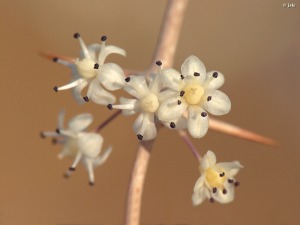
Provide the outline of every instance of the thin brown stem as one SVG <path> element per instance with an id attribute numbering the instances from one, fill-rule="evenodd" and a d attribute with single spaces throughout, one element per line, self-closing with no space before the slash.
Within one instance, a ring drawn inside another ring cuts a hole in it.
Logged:
<path id="1" fill-rule="evenodd" d="M 97 133 L 99 132 L 113 120 L 117 117 L 122 113 L 122 110 L 118 110 L 115 112 L 108 118 L 95 129 L 96 134 Z"/>
<path id="2" fill-rule="evenodd" d="M 183 140 L 187 145 L 192 152 L 195 157 L 196 158 L 198 162 L 200 162 L 202 158 L 200 154 L 199 154 L 197 150 L 190 139 L 186 131 L 182 130 L 179 130 L 178 133 Z"/>

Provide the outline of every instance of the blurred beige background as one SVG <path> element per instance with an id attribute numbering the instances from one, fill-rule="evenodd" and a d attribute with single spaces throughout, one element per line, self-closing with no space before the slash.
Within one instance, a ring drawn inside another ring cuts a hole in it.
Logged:
<path id="1" fill-rule="evenodd" d="M 78 31 L 87 43 L 95 43 L 105 33 L 108 37 L 108 43 L 123 47 L 127 52 L 127 57 L 111 56 L 107 61 L 113 61 L 124 67 L 142 70 L 150 63 L 166 1 L 66 0 L 39 0 L 16 1 L 0 0 L 0 31 L 1 97 L 0 202 L 0 224 L 9 225 L 101 224 L 112 225 L 123 225 L 125 201 L 129 177 L 136 151 L 137 141 L 131 127 L 135 117 L 120 117 L 104 129 L 105 147 L 113 143 L 113 152 L 106 164 L 96 170 L 96 185 L 92 188 L 88 186 L 88 178 L 85 170 L 81 165 L 69 180 L 64 180 L 61 175 L 70 166 L 71 160 L 58 160 L 56 156 L 62 147 L 52 145 L 50 139 L 44 140 L 39 137 L 40 130 L 52 130 L 56 128 L 57 114 L 61 108 L 65 108 L 68 118 L 82 112 L 92 112 L 95 118 L 91 130 L 113 113 L 102 106 L 90 103 L 79 107 L 72 98 L 70 92 L 53 93 L 53 86 L 66 84 L 69 80 L 69 69 L 38 56 L 38 51 L 46 51 L 73 57 L 78 57 L 79 43 L 71 36 Z M 227 205 L 205 203 L 196 208 L 190 203 L 193 187 L 199 175 L 196 161 L 177 133 L 166 129 L 161 130 L 154 148 L 145 185 L 141 220 L 142 224 L 236 225 L 295 225 L 300 224 L 300 158 L 299 124 L 300 106 L 299 102 L 300 66 L 299 38 L 300 34 L 300 0 L 292 2 L 297 4 L 295 9 L 282 8 L 283 0 L 245 1 L 232 0 L 224 1 L 192 0 L 188 7 L 176 55 L 175 68 L 179 69 L 185 58 L 192 54 L 197 55 L 205 64 L 208 70 L 218 70 L 224 73 L 226 81 L 221 90 L 230 96 L 232 103 L 232 113 L 218 118 L 276 139 L 281 143 L 279 148 L 271 148 L 210 131 L 203 139 L 192 141 L 203 155 L 208 149 L 214 150 L 220 161 L 239 160 L 246 167 L 237 175 L 241 185 L 236 191 L 236 201 Z"/>

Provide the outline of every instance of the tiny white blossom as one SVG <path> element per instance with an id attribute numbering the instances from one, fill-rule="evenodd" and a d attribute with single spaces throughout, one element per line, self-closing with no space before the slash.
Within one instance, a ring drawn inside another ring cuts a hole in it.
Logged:
<path id="1" fill-rule="evenodd" d="M 207 198 L 212 202 L 217 201 L 224 204 L 233 201 L 234 197 L 234 188 L 239 185 L 239 182 L 234 179 L 234 177 L 243 166 L 237 161 L 229 162 L 216 163 L 216 157 L 214 153 L 209 150 L 204 156 L 200 162 L 200 171 L 201 175 L 197 181 L 194 187 L 194 192 L 192 198 L 193 205 L 199 205 Z"/>
<path id="2" fill-rule="evenodd" d="M 187 125 L 188 130 L 191 135 L 196 138 L 201 138 L 207 133 L 208 127 L 208 116 L 206 111 L 214 115 L 222 115 L 228 113 L 231 108 L 231 103 L 227 95 L 217 89 L 222 86 L 224 82 L 224 78 L 223 74 L 217 71 L 213 71 L 206 73 L 206 69 L 203 63 L 195 56 L 191 56 L 186 59 L 181 68 L 181 74 L 177 71 L 173 69 L 163 69 L 161 79 L 163 85 L 169 88 L 169 98 L 162 103 L 158 111 L 158 116 L 160 120 L 169 122 L 176 121 L 187 111 L 188 112 Z"/>
<path id="3" fill-rule="evenodd" d="M 54 87 L 55 92 L 72 88 L 73 96 L 79 104 L 81 104 L 91 99 L 94 103 L 106 105 L 110 103 L 114 103 L 116 100 L 115 96 L 108 92 L 107 90 L 114 91 L 123 87 L 124 83 L 124 73 L 121 67 L 113 63 L 103 63 L 109 54 L 116 53 L 126 57 L 126 52 L 122 49 L 118 47 L 110 45 L 106 45 L 107 36 L 101 36 L 102 44 L 92 44 L 87 47 L 78 33 L 74 34 L 74 38 L 78 39 L 82 50 L 79 58 L 72 63 L 66 61 L 58 58 L 53 59 L 54 61 L 69 67 L 71 70 L 72 81 L 68 84 L 60 87 Z M 82 97 L 81 92 L 89 83 L 89 85 L 86 96 Z M 107 89 L 106 91 L 102 86 L 102 85 Z"/>
<path id="4" fill-rule="evenodd" d="M 131 95 L 135 97 L 135 99 L 130 99 L 122 97 L 120 99 L 120 105 L 115 105 L 109 104 L 108 107 L 110 109 L 122 109 L 123 115 L 131 115 L 136 113 L 140 113 L 133 125 L 133 128 L 139 140 L 150 140 L 156 138 L 157 132 L 155 121 L 156 113 L 160 105 L 161 101 L 165 100 L 168 95 L 167 92 L 161 92 L 160 71 L 161 73 L 161 61 L 156 61 L 159 68 L 157 73 L 152 75 L 148 82 L 147 81 L 145 76 L 141 75 L 134 75 L 130 76 L 125 79 L 126 83 L 123 89 Z"/>
<path id="5" fill-rule="evenodd" d="M 66 175 L 67 177 L 71 175 L 71 171 L 74 171 L 77 164 L 81 161 L 87 169 L 89 176 L 90 185 L 94 185 L 94 173 L 93 168 L 102 165 L 106 160 L 112 151 L 112 147 L 107 148 L 103 154 L 99 156 L 103 143 L 103 139 L 101 135 L 94 133 L 85 132 L 84 130 L 90 125 L 93 119 L 91 114 L 87 113 L 81 114 L 76 116 L 71 119 L 66 129 L 63 128 L 64 112 L 59 113 L 58 126 L 56 132 L 51 132 L 47 131 L 41 133 L 42 137 L 52 137 L 59 138 L 57 143 L 63 144 L 63 150 L 58 154 L 58 158 L 61 159 L 65 157 L 70 157 L 75 159 L 67 174 Z"/>

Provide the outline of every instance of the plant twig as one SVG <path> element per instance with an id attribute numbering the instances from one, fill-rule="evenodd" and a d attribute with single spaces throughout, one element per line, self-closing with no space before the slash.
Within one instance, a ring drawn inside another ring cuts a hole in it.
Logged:
<path id="1" fill-rule="evenodd" d="M 178 133 L 183 140 L 188 146 L 189 150 L 190 149 L 197 160 L 199 162 L 200 162 L 202 158 L 193 144 L 188 135 L 186 131 L 182 130 L 179 130 Z"/>
<path id="2" fill-rule="evenodd" d="M 117 117 L 122 113 L 122 110 L 118 110 L 115 112 L 108 118 L 95 129 L 95 133 L 98 133 L 99 132 L 113 120 Z"/>
<path id="3" fill-rule="evenodd" d="M 151 65 L 151 69 L 155 66 L 155 62 L 159 60 L 163 62 L 164 67 L 168 67 L 172 66 L 179 36 L 180 34 L 182 22 L 184 17 L 184 13 L 188 2 L 188 0 L 169 0 L 165 13 L 162 26 L 161 28 L 160 35 L 154 55 L 152 64 Z M 139 143 L 137 154 L 133 169 L 131 175 L 127 198 L 125 225 L 139 225 L 140 217 L 141 206 L 142 196 L 142 192 L 144 184 L 144 179 L 146 175 L 147 167 L 149 162 L 151 150 L 155 139 L 150 141 L 143 141 Z"/>

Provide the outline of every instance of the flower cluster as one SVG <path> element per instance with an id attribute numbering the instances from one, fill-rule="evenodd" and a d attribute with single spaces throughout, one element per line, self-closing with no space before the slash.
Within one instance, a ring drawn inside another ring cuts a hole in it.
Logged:
<path id="1" fill-rule="evenodd" d="M 63 145 L 63 149 L 58 155 L 59 160 L 66 157 L 74 158 L 74 161 L 70 167 L 68 172 L 66 173 L 66 177 L 70 176 L 72 171 L 75 171 L 77 164 L 81 161 L 87 169 L 89 176 L 89 181 L 90 185 L 94 185 L 94 173 L 93 168 L 102 165 L 106 160 L 112 151 L 112 147 L 107 148 L 103 154 L 99 155 L 102 148 L 103 142 L 103 138 L 101 135 L 91 132 L 86 132 L 85 130 L 91 123 L 93 119 L 91 114 L 86 113 L 77 115 L 70 120 L 66 129 L 63 125 L 64 117 L 64 113 L 63 111 L 59 114 L 58 121 L 58 127 L 55 132 L 47 131 L 42 132 L 41 135 L 43 137 L 54 137 L 58 140 L 56 142 Z"/>
<path id="2" fill-rule="evenodd" d="M 215 115 L 225 115 L 231 110 L 231 103 L 227 95 L 218 90 L 224 83 L 224 75 L 218 71 L 207 72 L 203 63 L 195 56 L 190 56 L 183 62 L 180 72 L 172 68 L 162 68 L 162 61 L 156 61 L 157 70 L 154 74 L 133 75 L 125 76 L 121 67 L 113 63 L 105 63 L 107 56 L 113 53 L 126 56 L 125 50 L 112 45 L 106 45 L 107 36 L 101 36 L 102 43 L 86 46 L 80 35 L 76 33 L 73 38 L 78 39 L 81 47 L 80 57 L 71 62 L 56 57 L 52 60 L 71 68 L 71 82 L 63 86 L 53 88 L 56 92 L 67 89 L 71 89 L 75 100 L 80 104 L 91 101 L 102 105 L 106 105 L 109 110 L 116 109 L 122 110 L 123 115 L 127 116 L 139 113 L 133 125 L 133 129 L 139 140 L 147 141 L 157 137 L 157 124 L 160 123 L 171 129 L 187 129 L 190 135 L 195 138 L 201 138 L 207 133 L 209 125 L 208 113 Z M 104 163 L 112 151 L 111 146 L 100 156 L 103 140 L 101 135 L 91 132 L 84 131 L 92 123 L 92 116 L 87 113 L 78 115 L 71 119 L 67 128 L 63 127 L 64 112 L 59 115 L 57 132 L 43 132 L 42 137 L 55 137 L 56 142 L 63 145 L 63 150 L 59 153 L 58 158 L 70 157 L 75 159 L 67 172 L 66 177 L 70 176 L 80 161 L 84 164 L 88 172 L 90 184 L 94 185 L 94 173 L 93 168 Z M 200 161 L 200 176 L 195 185 L 192 199 L 193 205 L 200 205 L 207 197 L 211 202 L 230 203 L 234 197 L 234 187 L 240 184 L 233 178 L 242 166 L 238 161 L 223 163 L 216 163 L 216 156 L 212 151 L 208 151 Z M 108 91 L 122 89 L 133 97 L 131 98 L 120 97 L 119 103 L 115 105 L 116 97 Z M 87 95 L 82 96 L 81 91 L 88 85 Z"/>

